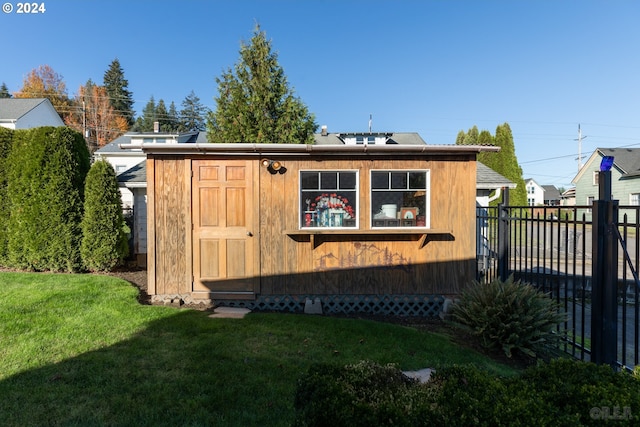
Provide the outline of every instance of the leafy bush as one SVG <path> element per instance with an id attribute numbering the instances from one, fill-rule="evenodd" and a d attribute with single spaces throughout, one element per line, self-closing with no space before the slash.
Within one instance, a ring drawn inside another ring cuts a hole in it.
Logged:
<path id="1" fill-rule="evenodd" d="M 364 361 L 357 364 L 340 367 L 328 365 L 317 365 L 311 368 L 306 376 L 299 381 L 294 404 L 296 411 L 295 426 L 333 427 L 346 426 L 350 427 L 384 425 L 404 426 L 415 425 L 428 409 L 421 405 L 428 405 L 430 388 L 418 386 L 414 380 L 407 377 L 398 369 L 392 365 L 379 365 L 372 362 Z"/>
<path id="2" fill-rule="evenodd" d="M 459 301 L 452 306 L 451 316 L 455 321 L 470 328 L 473 334 L 480 338 L 481 344 L 487 348 L 501 348 L 507 356 L 511 357 L 514 349 L 532 357 L 553 353 L 557 348 L 562 336 L 557 330 L 559 325 L 566 320 L 566 315 L 561 312 L 559 305 L 546 295 L 533 287 L 519 282 L 514 282 L 512 276 L 504 282 L 497 279 L 486 285 L 476 283 L 463 291 Z"/>
<path id="3" fill-rule="evenodd" d="M 428 383 L 420 384 L 407 378 L 392 365 L 382 366 L 369 362 L 344 367 L 326 366 L 314 366 L 299 382 L 295 398 L 296 426 L 369 426 L 374 425 L 419 426 L 447 425 L 458 426 L 537 426 L 570 427 L 601 425 L 612 419 L 620 426 L 632 425 L 640 412 L 640 380 L 624 372 L 614 372 L 610 367 L 569 359 L 558 359 L 526 369 L 520 376 L 508 378 L 495 377 L 474 366 L 450 366 L 437 369 Z"/>
<path id="4" fill-rule="evenodd" d="M 122 263 L 128 253 L 128 244 L 122 211 L 121 198 L 116 176 L 113 168 L 106 160 L 99 160 L 93 164 L 86 178 L 85 189 L 84 215 L 81 225 L 83 236 L 81 247 L 81 253 L 84 264 L 90 271 L 108 271 Z"/>
<path id="5" fill-rule="evenodd" d="M 640 414 L 640 380 L 625 372 L 616 372 L 609 366 L 567 359 L 556 359 L 544 364 L 529 368 L 519 377 L 510 381 L 508 387 L 514 400 L 539 400 L 547 403 L 547 410 L 556 421 L 555 425 L 603 425 L 607 420 L 602 411 L 611 411 L 609 415 L 614 416 L 614 407 L 619 409 L 621 417 L 616 420 L 616 425 L 630 425 Z M 632 419 L 626 419 L 625 410 L 627 415 L 632 415 Z M 619 423 L 626 420 L 629 424 Z"/>
<path id="6" fill-rule="evenodd" d="M 81 269 L 80 245 L 81 241 L 80 223 L 82 216 L 85 178 L 90 166 L 88 149 L 82 135 L 66 127 L 41 127 L 32 129 L 15 131 L 11 150 L 8 159 L 7 191 L 10 208 L 7 254 L 10 266 L 24 269 L 62 271 L 72 272 Z"/>

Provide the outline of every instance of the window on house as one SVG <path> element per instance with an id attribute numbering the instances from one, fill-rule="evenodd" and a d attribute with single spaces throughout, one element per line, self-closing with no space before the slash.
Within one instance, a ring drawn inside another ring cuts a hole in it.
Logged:
<path id="1" fill-rule="evenodd" d="M 374 170 L 371 174 L 371 227 L 429 227 L 429 170 L 392 170 L 388 171 Z"/>
<path id="2" fill-rule="evenodd" d="M 357 171 L 300 171 L 300 178 L 300 228 L 307 228 L 354 228 L 358 226 L 357 218 L 358 206 L 358 195 L 357 191 L 358 175 Z"/>
<path id="3" fill-rule="evenodd" d="M 629 199 L 629 204 L 635 206 L 636 206 L 640 205 L 640 193 L 631 193 Z"/>
<path id="4" fill-rule="evenodd" d="M 599 183 L 599 175 L 598 171 L 594 171 L 593 174 L 593 185 L 596 185 L 596 187 Z"/>
<path id="5" fill-rule="evenodd" d="M 116 174 L 119 174 L 127 170 L 127 166 L 126 165 L 118 164 L 115 169 Z"/>

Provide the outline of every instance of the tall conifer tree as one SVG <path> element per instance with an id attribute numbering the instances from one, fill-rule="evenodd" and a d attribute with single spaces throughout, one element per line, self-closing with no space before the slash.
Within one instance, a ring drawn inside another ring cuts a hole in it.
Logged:
<path id="1" fill-rule="evenodd" d="M 314 117 L 289 86 L 283 69 L 278 63 L 277 54 L 272 51 L 271 41 L 267 40 L 266 35 L 257 25 L 249 44 L 241 43 L 240 58 L 234 69 L 229 69 L 216 79 L 218 85 L 217 110 L 209 114 L 207 128 L 210 142 L 293 143 L 313 143 L 313 133 L 317 127 Z"/>
<path id="2" fill-rule="evenodd" d="M 103 80 L 110 102 L 115 112 L 125 118 L 130 128 L 134 123 L 134 117 L 132 93 L 128 89 L 128 81 L 124 77 L 124 72 L 119 61 L 116 57 L 111 63 L 109 69 L 105 72 Z"/>

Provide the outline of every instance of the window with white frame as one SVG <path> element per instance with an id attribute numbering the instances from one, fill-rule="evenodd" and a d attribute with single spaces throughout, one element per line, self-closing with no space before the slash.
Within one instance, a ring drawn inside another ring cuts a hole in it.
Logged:
<path id="1" fill-rule="evenodd" d="M 594 171 L 593 174 L 593 185 L 597 186 L 599 183 L 599 175 L 598 171 Z"/>
<path id="2" fill-rule="evenodd" d="M 371 170 L 371 227 L 429 227 L 429 170 Z"/>
<path id="3" fill-rule="evenodd" d="M 640 193 L 631 193 L 629 197 L 629 204 L 635 206 L 636 206 L 640 205 Z"/>
<path id="4" fill-rule="evenodd" d="M 358 226 L 357 216 L 358 210 L 358 172 L 350 170 L 340 170 L 336 171 L 300 171 L 300 228 L 354 228 Z"/>

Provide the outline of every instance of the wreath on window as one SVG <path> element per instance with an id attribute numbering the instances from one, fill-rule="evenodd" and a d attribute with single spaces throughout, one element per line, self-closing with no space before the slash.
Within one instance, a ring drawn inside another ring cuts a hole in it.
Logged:
<path id="1" fill-rule="evenodd" d="M 335 193 L 323 193 L 315 198 L 315 202 L 310 205 L 314 210 L 321 211 L 325 209 L 340 209 L 344 211 L 347 219 L 355 217 L 354 211 L 347 198 L 343 196 L 339 195 Z"/>

